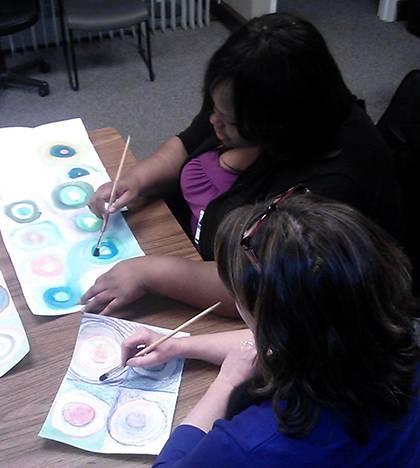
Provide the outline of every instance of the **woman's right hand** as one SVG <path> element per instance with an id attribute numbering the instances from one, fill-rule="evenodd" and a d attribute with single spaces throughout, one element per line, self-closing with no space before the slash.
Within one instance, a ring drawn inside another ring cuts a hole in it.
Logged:
<path id="1" fill-rule="evenodd" d="M 163 335 L 155 332 L 146 327 L 140 326 L 134 333 L 123 341 L 121 350 L 122 354 L 122 362 L 127 365 L 133 367 L 152 367 L 166 362 L 175 357 L 179 357 L 180 353 L 179 347 L 181 338 L 170 338 L 156 347 L 156 349 L 142 357 L 131 357 L 139 351 L 137 347 L 140 345 L 148 346 L 162 337 Z"/>
<path id="2" fill-rule="evenodd" d="M 108 207 L 109 214 L 118 211 L 138 197 L 140 190 L 138 179 L 132 175 L 126 175 L 121 177 L 118 183 L 114 203 Z M 99 187 L 91 197 L 88 204 L 91 211 L 97 216 L 102 218 L 106 212 L 105 203 L 108 203 L 111 194 L 113 182 L 107 182 Z"/>

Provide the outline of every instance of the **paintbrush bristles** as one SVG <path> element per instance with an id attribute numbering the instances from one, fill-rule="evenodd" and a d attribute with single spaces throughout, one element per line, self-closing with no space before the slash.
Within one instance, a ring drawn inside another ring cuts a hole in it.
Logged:
<path id="1" fill-rule="evenodd" d="M 124 150 L 122 155 L 114 182 L 112 187 L 110 196 L 109 201 L 108 208 L 105 214 L 104 219 L 102 226 L 97 243 L 93 252 L 93 256 L 96 257 L 100 256 L 100 244 L 106 228 L 108 222 L 109 214 L 109 209 L 115 201 L 115 196 L 117 191 L 117 187 L 121 174 L 130 141 L 130 135 L 129 135 L 126 142 Z"/>

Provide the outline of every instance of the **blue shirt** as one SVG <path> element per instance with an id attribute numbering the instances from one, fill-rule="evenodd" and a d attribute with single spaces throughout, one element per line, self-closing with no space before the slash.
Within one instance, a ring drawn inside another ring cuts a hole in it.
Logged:
<path id="1" fill-rule="evenodd" d="M 229 421 L 225 420 L 217 420 L 208 434 L 193 426 L 187 425 L 178 426 L 155 461 L 154 467 L 207 468 L 238 467 L 242 468 L 257 467 L 269 468 L 273 467 L 348 468 L 363 467 L 416 468 L 420 467 L 420 399 L 417 395 L 411 403 L 408 412 L 395 423 L 374 420 L 368 444 L 360 445 L 346 433 L 341 422 L 335 414 L 328 410 L 322 410 L 318 426 L 307 436 L 300 439 L 293 439 L 278 431 L 276 418 L 271 406 L 271 401 L 266 400 L 259 404 L 252 405 Z"/>

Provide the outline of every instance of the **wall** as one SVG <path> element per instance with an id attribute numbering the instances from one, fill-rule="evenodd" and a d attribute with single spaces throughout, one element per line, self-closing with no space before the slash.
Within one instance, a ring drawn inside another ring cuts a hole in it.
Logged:
<path id="1" fill-rule="evenodd" d="M 276 0 L 223 0 L 222 4 L 223 3 L 231 8 L 241 16 L 247 20 L 253 17 L 259 16 L 266 13 L 275 12 L 276 10 Z"/>

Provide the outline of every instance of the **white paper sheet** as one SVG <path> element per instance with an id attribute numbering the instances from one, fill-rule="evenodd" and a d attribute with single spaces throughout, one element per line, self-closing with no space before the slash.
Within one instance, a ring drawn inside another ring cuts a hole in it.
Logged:
<path id="1" fill-rule="evenodd" d="M 72 445 L 92 452 L 109 453 L 158 454 L 169 437 L 184 363 L 184 359 L 173 359 L 165 364 L 149 369 L 140 369 L 125 368 L 111 378 L 101 382 L 98 377 L 121 363 L 121 344 L 124 339 L 133 333 L 140 324 L 116 318 L 92 314 L 84 314 L 81 323 L 71 363 L 44 424 L 40 431 L 39 436 Z M 158 332 L 165 334 L 171 330 L 155 327 L 149 327 Z M 187 333 L 180 332 L 176 336 L 187 336 Z"/>
<path id="2" fill-rule="evenodd" d="M 17 364 L 28 353 L 30 348 L 25 331 L 1 271 L 0 272 L 0 377 L 2 376 Z"/>
<path id="3" fill-rule="evenodd" d="M 93 250 L 97 242 L 102 222 L 91 213 L 87 206 L 90 195 L 101 185 L 110 180 L 101 161 L 88 137 L 85 127 L 80 118 L 47 124 L 34 128 L 13 127 L 0 129 L 0 228 L 5 244 L 19 280 L 27 303 L 32 312 L 37 315 L 60 315 L 81 310 L 77 304 L 81 294 L 91 286 L 97 278 L 121 260 L 144 254 L 120 212 L 111 215 L 101 247 L 99 257 L 93 257 Z"/>

